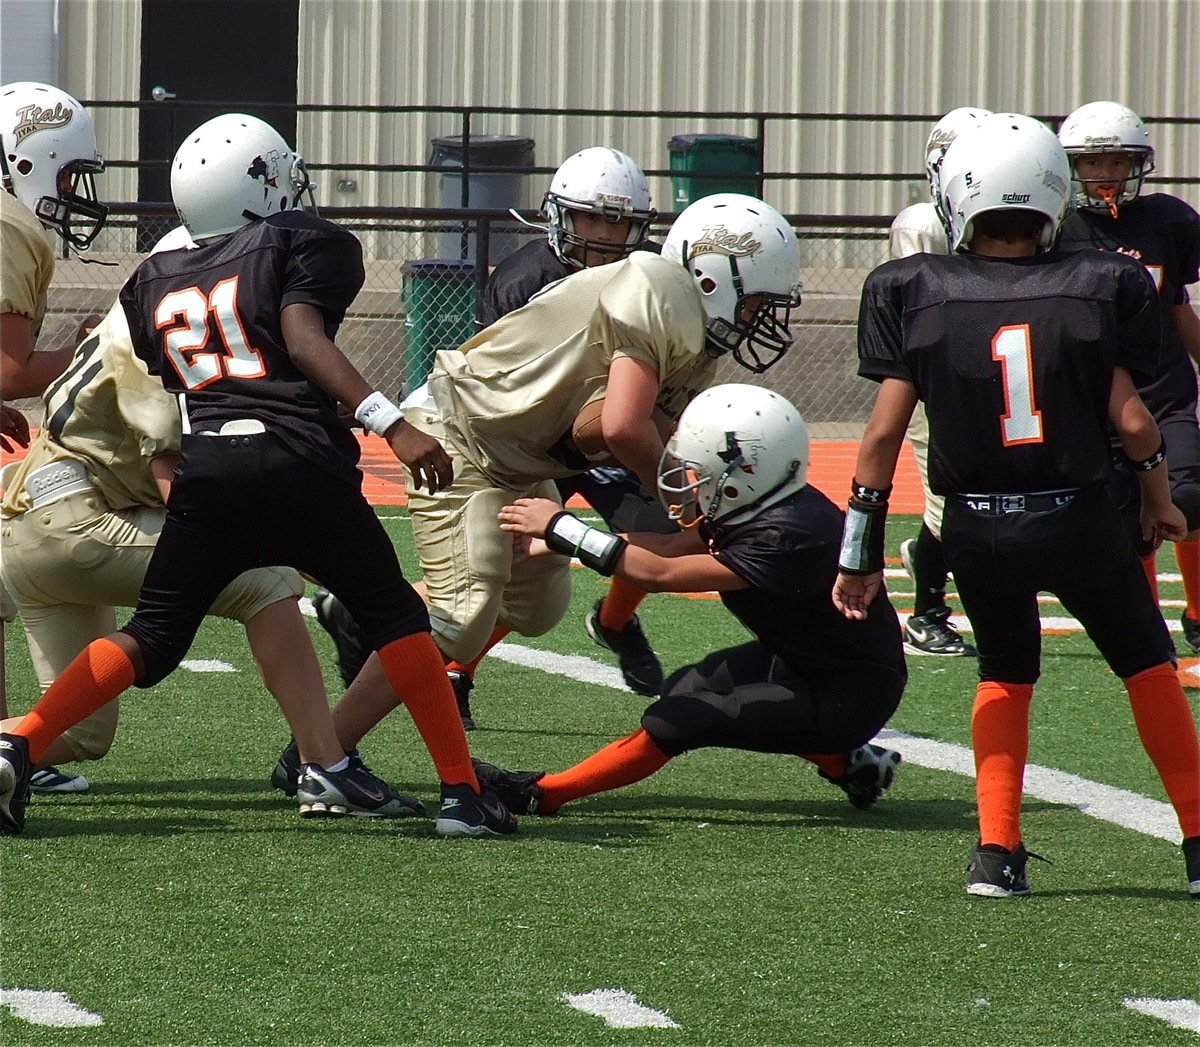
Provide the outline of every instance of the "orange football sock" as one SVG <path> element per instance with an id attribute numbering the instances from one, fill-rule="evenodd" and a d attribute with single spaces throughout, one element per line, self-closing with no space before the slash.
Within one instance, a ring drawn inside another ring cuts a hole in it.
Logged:
<path id="1" fill-rule="evenodd" d="M 662 768 L 672 758 L 661 750 L 644 728 L 640 728 L 632 734 L 614 742 L 565 771 L 545 776 L 537 782 L 543 793 L 538 806 L 539 813 L 552 813 L 569 801 L 585 796 L 626 786 L 650 776 Z"/>
<path id="2" fill-rule="evenodd" d="M 459 662 L 455 660 L 446 661 L 446 671 L 457 671 L 465 673 L 469 678 L 473 680 L 479 664 L 486 655 L 512 631 L 507 627 L 497 625 L 483 648 L 475 658 L 468 662 Z"/>
<path id="3" fill-rule="evenodd" d="M 1200 539 L 1192 539 L 1175 543 L 1175 554 L 1181 574 L 1186 601 L 1185 614 L 1192 620 L 1200 621 Z"/>
<path id="4" fill-rule="evenodd" d="M 1125 680 L 1136 725 L 1144 748 L 1154 764 L 1178 818 L 1185 838 L 1200 835 L 1200 745 L 1190 707 L 1174 667 L 1169 663 L 1162 663 Z"/>
<path id="5" fill-rule="evenodd" d="M 1147 579 L 1154 602 L 1157 605 L 1159 601 L 1159 591 L 1157 579 L 1156 560 L 1156 553 L 1152 552 L 1140 560 Z"/>
<path id="6" fill-rule="evenodd" d="M 478 793 L 479 785 L 474 772 L 466 739 L 442 655 L 428 632 L 419 632 L 394 640 L 380 649 L 379 655 L 389 683 L 402 698 L 432 758 L 440 779 L 448 785 L 468 784 Z"/>
<path id="7" fill-rule="evenodd" d="M 847 763 L 847 754 L 801 754 L 801 758 L 813 763 L 821 771 L 833 779 L 838 779 L 846 775 Z"/>
<path id="8" fill-rule="evenodd" d="M 599 621 L 604 628 L 619 632 L 623 631 L 629 623 L 647 594 L 645 590 L 624 579 L 613 577 L 608 592 L 600 606 Z"/>
<path id="9" fill-rule="evenodd" d="M 36 765 L 50 744 L 65 731 L 96 711 L 130 687 L 135 679 L 134 665 L 126 653 L 113 640 L 102 638 L 92 642 L 73 660 L 12 732 L 28 739 L 30 761 Z"/>
<path id="10" fill-rule="evenodd" d="M 981 844 L 998 844 L 1011 851 L 1021 841 L 1020 814 L 1024 770 L 1028 756 L 1029 736 L 1029 709 L 1033 692 L 1033 685 L 983 681 L 978 684 L 972 716 L 972 734 L 976 773 L 976 788 Z"/>

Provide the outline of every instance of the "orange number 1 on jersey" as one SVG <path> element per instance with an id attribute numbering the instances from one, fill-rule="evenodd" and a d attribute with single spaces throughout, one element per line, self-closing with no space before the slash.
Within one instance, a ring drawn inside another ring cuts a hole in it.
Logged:
<path id="1" fill-rule="evenodd" d="M 991 341 L 992 358 L 1000 363 L 1004 388 L 1006 412 L 1000 419 L 1003 443 L 1007 446 L 1041 442 L 1043 438 L 1042 414 L 1035 406 L 1031 352 L 1031 337 L 1029 324 L 1000 327 Z"/>

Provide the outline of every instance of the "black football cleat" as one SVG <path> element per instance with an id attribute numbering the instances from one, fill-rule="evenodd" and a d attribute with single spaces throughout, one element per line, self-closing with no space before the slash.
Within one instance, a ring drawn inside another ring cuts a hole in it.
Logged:
<path id="1" fill-rule="evenodd" d="M 645 635 L 637 615 L 633 616 L 623 629 L 618 631 L 607 628 L 600 623 L 601 598 L 585 616 L 585 628 L 589 636 L 598 644 L 615 653 L 626 685 L 634 692 L 647 697 L 657 696 L 662 685 L 664 677 L 661 664 Z"/>
<path id="2" fill-rule="evenodd" d="M 469 784 L 451 785 L 441 783 L 441 804 L 434 831 L 443 836 L 479 836 L 490 835 L 505 836 L 515 834 L 518 829 L 517 820 L 492 789 L 481 783 L 482 793 L 476 793 Z"/>
<path id="3" fill-rule="evenodd" d="M 0 832 L 16 836 L 23 831 L 25 823 L 25 813 L 30 794 L 29 783 L 32 769 L 28 753 L 28 742 L 23 736 L 0 734 Z"/>

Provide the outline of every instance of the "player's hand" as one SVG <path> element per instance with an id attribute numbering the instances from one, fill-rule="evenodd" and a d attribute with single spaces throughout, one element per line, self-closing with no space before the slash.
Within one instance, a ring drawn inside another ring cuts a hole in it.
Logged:
<path id="1" fill-rule="evenodd" d="M 513 542 L 514 560 L 531 559 L 545 556 L 553 555 L 543 539 L 535 538 L 525 534 L 513 533 Z"/>
<path id="2" fill-rule="evenodd" d="M 90 335 L 103 319 L 99 314 L 91 313 L 84 317 L 80 322 L 77 328 L 75 340 L 75 345 L 77 345 Z"/>
<path id="3" fill-rule="evenodd" d="M 1183 540 L 1188 532 L 1187 522 L 1182 512 L 1173 503 L 1168 503 L 1158 510 L 1143 501 L 1141 512 L 1141 531 L 1143 540 L 1151 544 L 1155 550 L 1165 541 L 1177 542 Z"/>
<path id="4" fill-rule="evenodd" d="M 832 597 L 835 608 L 850 620 L 865 620 L 867 616 L 867 609 L 881 588 L 883 577 L 882 571 L 866 575 L 853 575 L 839 572 L 832 591 Z"/>
<path id="5" fill-rule="evenodd" d="M 451 458 L 436 439 L 417 429 L 405 421 L 401 421 L 390 430 L 386 438 L 393 452 L 399 460 L 411 470 L 415 487 L 419 490 L 424 485 L 431 494 L 450 486 L 453 480 L 453 466 Z"/>
<path id="6" fill-rule="evenodd" d="M 14 451 L 16 446 L 28 447 L 30 440 L 30 432 L 28 422 L 24 415 L 19 411 L 9 406 L 0 405 L 0 447 L 9 452 Z"/>
<path id="7" fill-rule="evenodd" d="M 554 515 L 562 510 L 562 506 L 551 500 L 543 498 L 520 498 L 500 509 L 498 516 L 502 530 L 539 539 L 544 537 L 546 528 Z"/>

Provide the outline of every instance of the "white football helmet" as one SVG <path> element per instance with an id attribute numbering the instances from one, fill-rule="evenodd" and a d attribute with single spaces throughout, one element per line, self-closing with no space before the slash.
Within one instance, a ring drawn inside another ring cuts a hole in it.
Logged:
<path id="1" fill-rule="evenodd" d="M 810 438 L 804 421 L 797 409 L 781 395 L 764 388 L 743 384 L 722 384 L 699 393 L 684 410 L 660 460 L 658 479 L 659 496 L 670 517 L 688 527 L 704 521 L 711 525 L 743 523 L 806 485 Z"/>
<path id="2" fill-rule="evenodd" d="M 572 155 L 559 166 L 543 201 L 542 212 L 548 222 L 549 243 L 560 260 L 579 269 L 585 267 L 588 251 L 594 251 L 611 258 L 612 244 L 589 240 L 575 232 L 573 214 L 580 213 L 598 214 L 613 224 L 627 218 L 631 223 L 621 256 L 628 255 L 643 243 L 656 212 L 652 207 L 648 180 L 640 167 L 625 153 L 606 147 L 590 147 Z M 578 248 L 578 254 L 567 254 L 569 247 Z"/>
<path id="3" fill-rule="evenodd" d="M 1098 101 L 1085 104 L 1072 112 L 1064 121 L 1059 130 L 1059 139 L 1071 160 L 1075 207 L 1108 210 L 1116 217 L 1119 205 L 1131 202 L 1140 192 L 1145 175 L 1154 169 L 1154 151 L 1150 144 L 1144 123 L 1136 113 L 1119 103 L 1108 101 Z M 1130 156 L 1132 163 L 1130 176 L 1112 187 L 1094 186 L 1099 199 L 1090 195 L 1075 171 L 1075 157 L 1098 153 L 1124 153 Z"/>
<path id="4" fill-rule="evenodd" d="M 105 222 L 108 209 L 97 201 L 94 176 L 104 170 L 104 161 L 97 148 L 93 122 L 77 100 L 54 86 L 33 82 L 13 82 L 0 88 L 0 167 L 4 188 L 27 206 L 47 228 L 54 229 L 66 244 L 81 250 L 89 246 Z"/>
<path id="5" fill-rule="evenodd" d="M 972 107 L 959 107 L 948 112 L 933 126 L 927 139 L 925 150 L 925 170 L 935 208 L 940 209 L 940 185 L 939 173 L 940 165 L 946 151 L 958 134 L 975 127 L 986 117 L 993 114 L 990 110 Z"/>
<path id="6" fill-rule="evenodd" d="M 177 151 L 171 165 L 171 194 L 180 219 L 196 241 L 231 233 L 252 222 L 277 212 L 300 206 L 300 197 L 312 188 L 302 157 L 288 146 L 277 130 L 258 118 L 241 114 L 225 114 L 209 120 L 188 135 Z"/>
<path id="7" fill-rule="evenodd" d="M 756 198 L 735 193 L 722 193 L 704 197 L 688 206 L 673 224 L 663 246 L 662 255 L 685 266 L 698 287 L 705 311 L 710 349 L 716 356 L 730 351 L 739 364 L 755 373 L 761 373 L 780 360 L 795 341 L 789 329 L 790 311 L 801 303 L 801 288 L 798 278 L 800 254 L 797 236 L 789 223 L 776 209 Z M 748 310 L 747 298 L 758 299 L 752 310 Z"/>
<path id="8" fill-rule="evenodd" d="M 1022 114 L 1002 113 L 987 116 L 976 128 L 960 133 L 948 148 L 939 168 L 943 218 L 952 252 L 965 250 L 973 234 L 973 218 L 990 210 L 1023 209 L 1038 212 L 1047 219 L 1039 241 L 1042 249 L 1048 249 L 1055 242 L 1060 224 L 1070 209 L 1070 171 L 1066 154 L 1054 133 L 1040 121 Z"/>

